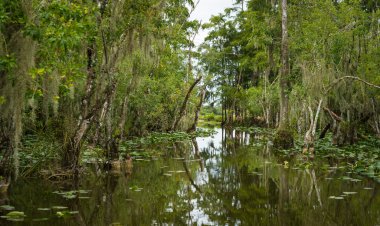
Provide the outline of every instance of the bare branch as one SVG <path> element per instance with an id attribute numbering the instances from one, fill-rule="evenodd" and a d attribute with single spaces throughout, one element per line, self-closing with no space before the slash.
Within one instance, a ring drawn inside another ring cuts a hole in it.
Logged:
<path id="1" fill-rule="evenodd" d="M 375 88 L 380 89 L 380 86 L 373 84 L 358 77 L 352 76 L 345 76 L 341 77 L 337 79 L 327 87 L 327 88 L 324 92 L 324 94 L 326 94 L 336 85 L 340 82 L 346 79 L 351 79 L 359 81 L 371 87 Z"/>

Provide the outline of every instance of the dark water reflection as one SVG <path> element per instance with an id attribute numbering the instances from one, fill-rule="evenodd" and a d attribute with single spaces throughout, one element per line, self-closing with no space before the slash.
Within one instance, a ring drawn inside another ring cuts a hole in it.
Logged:
<path id="1" fill-rule="evenodd" d="M 38 179 L 21 180 L 11 185 L 8 197 L 2 197 L 3 202 L 16 207 L 16 210 L 24 211 L 27 216 L 24 222 L 10 222 L 0 218 L 0 225 L 165 225 L 319 225 L 380 225 L 380 196 L 378 192 L 380 186 L 371 180 L 347 173 L 333 164 L 330 168 L 324 162 L 318 163 L 320 167 L 310 167 L 302 158 L 284 159 L 275 156 L 263 136 L 252 134 L 218 130 L 218 134 L 208 138 L 198 138 L 191 143 L 175 143 L 160 148 L 166 154 L 161 158 L 149 161 L 134 161 L 131 175 L 121 171 L 104 173 L 92 165 L 76 184 L 72 182 L 66 184 L 49 182 Z M 37 208 L 49 208 L 53 206 L 66 206 L 69 210 L 80 212 L 69 217 L 58 217 L 55 212 L 63 210 L 42 211 Z M 92 190 L 88 193 L 79 194 L 80 198 L 66 199 L 52 192 L 75 190 L 79 189 Z M 341 197 L 344 199 L 334 199 L 330 196 Z M 348 195 L 343 192 L 357 192 Z M 43 221 L 35 221 L 48 218 Z"/>

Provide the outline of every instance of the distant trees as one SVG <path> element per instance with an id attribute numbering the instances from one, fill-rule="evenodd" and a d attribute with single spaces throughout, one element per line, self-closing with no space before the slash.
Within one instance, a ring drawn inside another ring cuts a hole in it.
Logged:
<path id="1" fill-rule="evenodd" d="M 363 131 L 379 135 L 379 91 L 375 86 L 379 84 L 379 73 L 374 69 L 380 66 L 378 58 L 379 50 L 379 6 L 369 1 L 332 1 L 328 0 L 278 1 L 252 0 L 246 2 L 246 7 L 241 7 L 241 1 L 237 1 L 236 8 L 226 9 L 225 13 L 215 16 L 205 27 L 211 31 L 202 47 L 203 55 L 202 60 L 205 70 L 214 75 L 215 84 L 221 94 L 221 104 L 224 110 L 224 120 L 226 124 L 264 124 L 268 126 L 281 128 L 288 123 L 288 131 L 304 136 L 312 127 L 310 123 L 317 123 L 316 128 L 328 128 L 333 134 L 334 142 L 341 145 L 355 142 Z M 315 115 L 320 108 L 319 122 L 315 122 Z M 350 75 L 358 79 L 342 79 Z M 286 15 L 283 14 L 287 5 Z"/>

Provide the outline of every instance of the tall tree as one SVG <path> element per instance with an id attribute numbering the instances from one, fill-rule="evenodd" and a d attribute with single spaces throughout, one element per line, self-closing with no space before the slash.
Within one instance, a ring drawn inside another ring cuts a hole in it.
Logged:
<path id="1" fill-rule="evenodd" d="M 281 4 L 282 8 L 282 24 L 281 59 L 281 70 L 279 79 L 280 93 L 280 115 L 279 130 L 288 130 L 289 114 L 289 95 L 290 91 L 289 82 L 289 52 L 288 29 L 288 21 L 287 4 L 287 0 L 282 0 Z"/>
<path id="2" fill-rule="evenodd" d="M 274 145 L 279 148 L 283 148 L 287 149 L 293 146 L 293 135 L 290 129 L 289 124 L 289 104 L 290 84 L 289 77 L 290 73 L 289 56 L 289 51 L 288 28 L 288 9 L 287 0 L 281 0 L 281 22 L 282 31 L 281 46 L 281 68 L 279 76 L 280 102 L 280 117 L 279 124 L 274 141 Z"/>

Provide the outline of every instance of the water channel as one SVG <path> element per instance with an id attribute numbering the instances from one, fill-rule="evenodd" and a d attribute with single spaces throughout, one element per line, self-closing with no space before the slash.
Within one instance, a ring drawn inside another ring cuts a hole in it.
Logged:
<path id="1" fill-rule="evenodd" d="M 282 157 L 272 151 L 270 142 L 263 135 L 218 129 L 216 134 L 210 137 L 195 139 L 191 142 L 180 142 L 152 147 L 150 149 L 164 153 L 160 156 L 133 160 L 133 168 L 128 170 L 122 169 L 105 172 L 98 165 L 90 164 L 78 180 L 62 182 L 37 179 L 19 180 L 10 185 L 7 197 L 1 197 L 2 205 L 9 205 L 26 214 L 22 221 L 16 222 L 0 219 L 0 225 L 59 225 L 71 226 L 84 225 L 88 226 L 113 225 L 303 225 L 311 226 L 330 225 L 380 225 L 380 185 L 372 180 L 352 173 L 345 169 L 340 168 L 339 163 L 334 162 L 313 160 L 312 164 L 301 156 Z M 2 216 L 7 212 L 2 209 Z"/>

